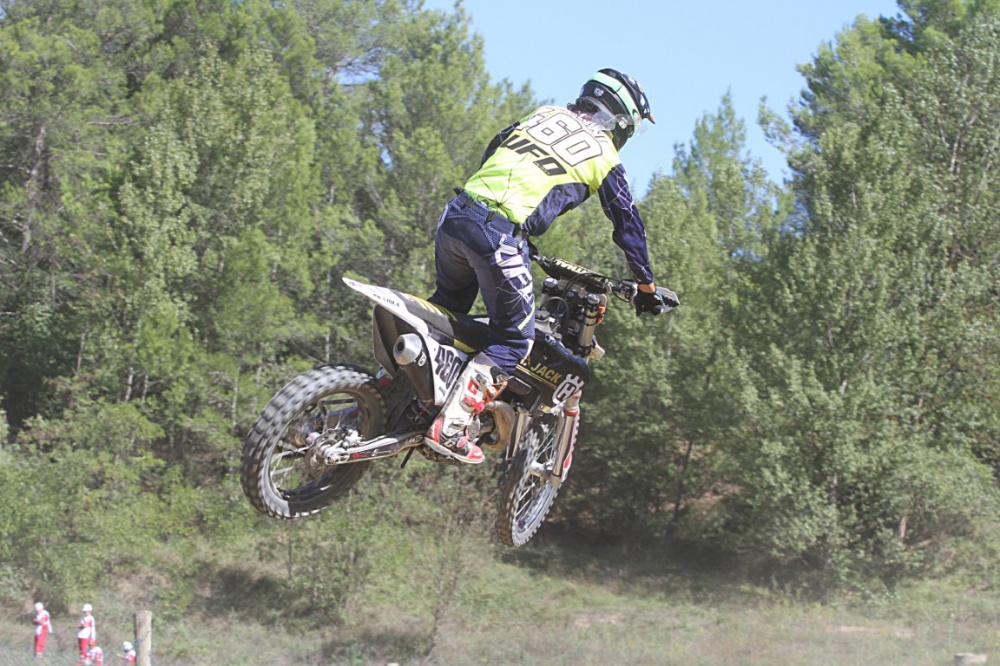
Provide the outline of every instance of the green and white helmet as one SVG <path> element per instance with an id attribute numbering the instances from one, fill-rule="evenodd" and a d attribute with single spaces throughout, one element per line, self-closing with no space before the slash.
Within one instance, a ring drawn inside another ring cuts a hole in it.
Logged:
<path id="1" fill-rule="evenodd" d="M 610 68 L 606 68 L 598 71 L 584 84 L 576 101 L 569 108 L 590 115 L 592 119 L 611 133 L 614 146 L 620 150 L 634 134 L 638 126 L 645 120 L 655 123 L 647 98 L 640 84 L 632 77 Z"/>

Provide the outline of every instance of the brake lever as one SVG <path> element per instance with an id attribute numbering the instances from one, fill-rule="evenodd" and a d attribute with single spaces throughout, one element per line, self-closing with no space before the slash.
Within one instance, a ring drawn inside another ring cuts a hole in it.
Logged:
<path id="1" fill-rule="evenodd" d="M 611 286 L 612 293 L 618 297 L 631 305 L 638 291 L 638 285 L 636 282 L 629 280 L 621 280 L 618 287 Z"/>

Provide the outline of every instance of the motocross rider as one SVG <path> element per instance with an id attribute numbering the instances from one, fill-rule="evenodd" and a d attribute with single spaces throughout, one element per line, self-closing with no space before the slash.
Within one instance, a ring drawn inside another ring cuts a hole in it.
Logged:
<path id="1" fill-rule="evenodd" d="M 453 311 L 468 314 L 480 289 L 491 322 L 487 346 L 470 361 L 426 434 L 426 444 L 439 453 L 465 463 L 484 462 L 482 449 L 470 439 L 467 428 L 475 414 L 490 406 L 519 362 L 529 354 L 534 338 L 534 299 L 527 238 L 543 234 L 556 217 L 574 208 L 596 192 L 613 227 L 612 239 L 623 251 L 639 289 L 634 302 L 637 313 L 656 313 L 665 300 L 657 291 L 649 261 L 643 221 L 637 211 L 619 152 L 644 119 L 655 122 L 642 87 L 631 77 L 609 68 L 600 70 L 585 82 L 577 99 L 566 107 L 542 106 L 497 134 L 486 149 L 480 168 L 447 205 L 439 219 L 435 236 L 436 291 L 428 300 Z"/>

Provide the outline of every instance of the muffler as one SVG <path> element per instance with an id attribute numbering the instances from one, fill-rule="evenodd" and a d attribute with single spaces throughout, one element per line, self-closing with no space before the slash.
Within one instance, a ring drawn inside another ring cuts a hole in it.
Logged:
<path id="1" fill-rule="evenodd" d="M 408 333 L 399 336 L 393 346 L 393 355 L 396 362 L 412 384 L 419 399 L 426 402 L 433 402 L 434 396 L 433 379 L 431 373 L 431 366 L 425 344 L 419 335 L 412 333 Z"/>

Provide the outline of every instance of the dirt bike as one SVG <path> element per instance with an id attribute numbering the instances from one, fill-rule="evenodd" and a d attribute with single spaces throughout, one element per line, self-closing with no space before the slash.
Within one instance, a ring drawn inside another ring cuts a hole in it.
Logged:
<path id="1" fill-rule="evenodd" d="M 373 354 L 381 369 L 376 374 L 349 364 L 318 367 L 293 379 L 270 400 L 249 431 L 242 453 L 241 480 L 243 491 L 257 511 L 274 518 L 292 520 L 319 512 L 350 491 L 374 461 L 405 454 L 404 467 L 415 450 L 433 462 L 459 464 L 425 446 L 424 435 L 469 359 L 487 344 L 488 319 L 455 313 L 401 291 L 343 278 L 345 284 L 373 302 Z M 504 451 L 495 532 L 503 544 L 514 548 L 527 542 L 541 526 L 570 470 L 578 432 L 582 391 L 591 378 L 589 363 L 605 355 L 595 336 L 611 295 L 632 304 L 637 292 L 636 282 L 609 277 L 555 257 L 547 258 L 532 252 L 532 260 L 546 273 L 536 314 L 536 338 L 529 356 L 516 369 L 497 402 L 474 417 L 468 432 L 482 447 Z M 656 308 L 655 315 L 668 311 L 678 303 L 672 291 L 660 288 L 665 304 Z"/>

